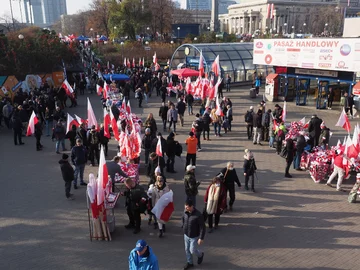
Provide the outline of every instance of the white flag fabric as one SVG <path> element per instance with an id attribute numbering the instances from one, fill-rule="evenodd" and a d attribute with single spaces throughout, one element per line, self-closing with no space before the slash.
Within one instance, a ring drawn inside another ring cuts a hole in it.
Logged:
<path id="1" fill-rule="evenodd" d="M 98 126 L 98 124 L 91 104 L 89 98 L 87 98 L 87 110 L 88 118 L 88 122 L 87 124 L 88 128 L 91 128 L 94 124 L 96 129 Z"/>

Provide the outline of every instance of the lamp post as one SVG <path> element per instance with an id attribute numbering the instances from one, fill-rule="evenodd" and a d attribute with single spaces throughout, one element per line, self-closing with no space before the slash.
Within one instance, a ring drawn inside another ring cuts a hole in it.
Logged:
<path id="1" fill-rule="evenodd" d="M 284 31 L 286 35 L 287 33 L 287 23 L 284 23 Z"/>
<path id="2" fill-rule="evenodd" d="M 123 60 L 123 52 L 124 42 L 122 42 L 120 43 L 121 47 L 121 52 L 122 58 Z"/>
<path id="3" fill-rule="evenodd" d="M 197 41 L 197 37 L 194 37 L 194 41 L 196 42 Z"/>
<path id="4" fill-rule="evenodd" d="M 21 34 L 19 34 L 18 37 L 21 41 L 22 40 L 24 39 L 24 36 Z"/>
<path id="5" fill-rule="evenodd" d="M 91 38 L 93 38 L 93 28 L 90 28 Z"/>
<path id="6" fill-rule="evenodd" d="M 178 42 L 179 40 L 179 35 L 180 27 L 177 27 L 178 37 Z"/>
<path id="7" fill-rule="evenodd" d="M 146 50 L 146 60 L 148 63 L 148 50 Z M 148 46 L 149 44 L 148 40 L 147 42 L 146 40 L 145 45 Z"/>
<path id="8" fill-rule="evenodd" d="M 113 27 L 114 31 L 114 34 L 113 43 L 115 43 L 115 38 L 117 35 L 116 34 L 117 26 L 115 26 Z"/>
<path id="9" fill-rule="evenodd" d="M 327 31 L 328 23 L 325 23 L 324 32 L 325 35 L 327 35 Z"/>
<path id="10" fill-rule="evenodd" d="M 295 30 L 295 26 L 290 27 L 292 28 L 292 32 L 293 34 Z"/>
<path id="11" fill-rule="evenodd" d="M 306 25 L 308 24 L 304 23 L 303 24 L 303 29 L 304 35 L 306 32 Z"/>

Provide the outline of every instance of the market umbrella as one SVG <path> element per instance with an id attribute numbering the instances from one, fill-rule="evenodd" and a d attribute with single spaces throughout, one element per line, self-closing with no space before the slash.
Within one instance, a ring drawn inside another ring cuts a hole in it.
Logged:
<path id="1" fill-rule="evenodd" d="M 102 35 L 99 39 L 101 41 L 108 41 L 108 38 Z"/>
<path id="2" fill-rule="evenodd" d="M 186 77 L 199 76 L 199 71 L 198 71 L 191 69 L 187 68 L 183 68 L 183 69 L 172 70 L 171 73 L 173 75 L 175 75 L 183 77 L 183 78 Z"/>

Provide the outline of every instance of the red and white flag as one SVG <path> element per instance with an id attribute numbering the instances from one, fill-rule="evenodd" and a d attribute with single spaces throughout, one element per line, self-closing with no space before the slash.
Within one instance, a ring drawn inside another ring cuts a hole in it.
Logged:
<path id="1" fill-rule="evenodd" d="M 271 4 L 268 4 L 267 7 L 267 17 L 265 18 L 269 19 L 270 18 Z"/>
<path id="2" fill-rule="evenodd" d="M 110 139 L 111 137 L 109 129 L 110 122 L 111 122 L 110 116 L 106 108 L 104 108 L 104 136 Z"/>
<path id="3" fill-rule="evenodd" d="M 346 114 L 344 109 L 343 109 L 339 118 L 338 121 L 335 126 L 339 126 L 343 128 L 349 133 L 351 129 L 350 123 L 348 118 Z"/>
<path id="4" fill-rule="evenodd" d="M 284 104 L 282 114 L 282 118 L 281 118 L 284 123 L 285 123 L 287 114 L 286 101 L 284 101 Z"/>
<path id="5" fill-rule="evenodd" d="M 112 129 L 114 134 L 114 137 L 118 142 L 120 138 L 119 131 L 117 124 L 116 118 L 114 116 L 112 110 L 110 110 L 110 117 Z"/>
<path id="6" fill-rule="evenodd" d="M 81 118 L 75 114 L 74 115 L 78 123 L 80 124 L 84 123 L 85 125 L 87 122 L 87 120 Z"/>
<path id="7" fill-rule="evenodd" d="M 219 96 L 217 94 L 216 99 L 216 110 L 215 114 L 222 117 L 224 116 L 224 114 L 221 108 L 219 100 Z"/>
<path id="8" fill-rule="evenodd" d="M 145 66 L 144 56 L 142 59 L 142 66 Z"/>
<path id="9" fill-rule="evenodd" d="M 202 51 L 200 51 L 199 64 L 198 68 L 199 72 L 199 77 L 202 77 L 204 74 L 204 60 L 203 56 Z"/>
<path id="10" fill-rule="evenodd" d="M 78 126 L 80 125 L 78 121 L 72 117 L 68 112 L 67 115 L 67 128 L 66 133 L 68 133 L 71 129 L 74 124 L 76 127 L 80 127 Z"/>
<path id="11" fill-rule="evenodd" d="M 131 114 L 131 110 L 130 101 L 128 100 L 126 108 L 127 113 L 130 114 Z"/>
<path id="12" fill-rule="evenodd" d="M 31 115 L 27 129 L 26 137 L 27 136 L 32 136 L 30 135 L 34 134 L 35 130 L 35 126 L 38 122 L 38 118 L 36 116 L 34 110 Z"/>
<path id="13" fill-rule="evenodd" d="M 161 138 L 162 137 L 158 136 L 158 141 L 156 147 L 156 154 L 160 157 L 164 156 L 163 155 L 162 147 L 161 142 Z"/>
<path id="14" fill-rule="evenodd" d="M 272 3 L 271 6 L 271 19 L 273 19 L 275 14 L 274 3 Z"/>
<path id="15" fill-rule="evenodd" d="M 98 96 L 99 95 L 100 96 L 102 94 L 103 90 L 103 88 L 99 85 L 97 83 L 96 87 Z"/>
<path id="16" fill-rule="evenodd" d="M 108 177 L 108 171 L 105 158 L 104 150 L 103 146 L 101 146 L 100 153 L 100 157 L 98 173 L 98 177 L 97 194 L 97 204 L 98 206 L 103 204 L 105 199 L 105 191 L 109 180 Z"/>
<path id="17" fill-rule="evenodd" d="M 304 126 L 306 123 L 306 119 L 304 116 L 298 123 Z"/>
<path id="18" fill-rule="evenodd" d="M 124 57 L 124 63 L 123 64 L 125 68 L 127 65 L 126 57 Z"/>
<path id="19" fill-rule="evenodd" d="M 142 66 L 141 58 L 139 58 L 139 67 Z"/>
<path id="20" fill-rule="evenodd" d="M 66 94 L 69 96 L 73 96 L 74 91 L 73 89 L 67 80 L 68 79 L 65 79 L 62 84 L 61 87 L 65 89 Z"/>
<path id="21" fill-rule="evenodd" d="M 131 66 L 129 58 L 127 60 L 127 67 L 130 68 Z"/>
<path id="22" fill-rule="evenodd" d="M 156 51 L 153 56 L 153 63 L 156 64 L 157 64 L 157 60 Z"/>
<path id="23" fill-rule="evenodd" d="M 134 69 L 136 64 L 135 63 L 135 58 L 133 58 L 132 65 L 132 66 Z"/>
<path id="24" fill-rule="evenodd" d="M 93 109 L 91 104 L 89 98 L 87 98 L 87 115 L 88 117 L 87 122 L 88 120 L 87 124 L 88 128 L 90 128 L 94 125 L 97 129 L 98 125 Z"/>
<path id="25" fill-rule="evenodd" d="M 348 3 L 347 5 L 349 8 L 350 4 L 350 0 L 348 0 Z"/>
<path id="26" fill-rule="evenodd" d="M 352 142 L 350 138 L 350 136 L 348 136 L 346 142 L 344 151 L 343 160 L 343 164 L 345 172 L 345 179 L 348 176 L 349 172 L 349 167 L 350 163 L 348 159 L 351 158 L 347 155 L 349 155 L 349 150 L 352 144 Z"/>
<path id="27" fill-rule="evenodd" d="M 219 76 L 221 73 L 219 61 L 219 56 L 218 54 L 214 61 L 212 65 L 212 71 L 213 71 L 215 76 Z"/>

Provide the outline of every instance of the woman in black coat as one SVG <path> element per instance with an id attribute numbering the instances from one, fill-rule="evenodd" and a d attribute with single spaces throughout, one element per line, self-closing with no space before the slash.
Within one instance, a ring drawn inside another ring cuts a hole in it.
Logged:
<path id="1" fill-rule="evenodd" d="M 230 198 L 229 205 L 229 210 L 232 211 L 234 202 L 235 200 L 235 182 L 240 189 L 241 185 L 241 184 L 233 164 L 232 162 L 228 162 L 226 167 L 221 170 L 221 176 L 223 177 L 224 183 Z"/>
<path id="2" fill-rule="evenodd" d="M 251 177 L 251 189 L 254 193 L 255 192 L 254 183 L 254 174 L 255 174 L 257 169 L 254 157 L 252 153 L 252 152 L 247 149 L 245 149 L 244 162 L 243 167 L 245 179 L 245 189 L 248 190 L 248 183 Z"/>
<path id="3" fill-rule="evenodd" d="M 285 177 L 289 178 L 293 178 L 292 177 L 289 173 L 289 169 L 293 161 L 294 157 L 294 152 L 295 148 L 294 147 L 294 143 L 292 139 L 290 138 L 286 140 L 286 147 L 287 153 L 286 162 Z"/>

